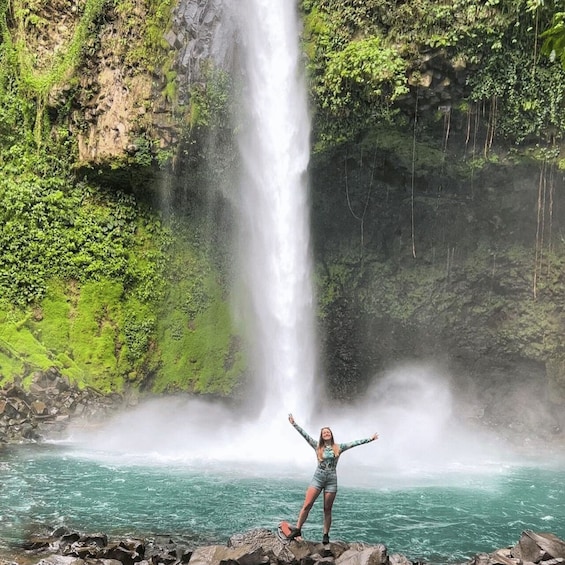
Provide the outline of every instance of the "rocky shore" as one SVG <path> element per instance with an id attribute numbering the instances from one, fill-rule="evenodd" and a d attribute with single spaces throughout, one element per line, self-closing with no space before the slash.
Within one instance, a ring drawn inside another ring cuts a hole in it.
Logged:
<path id="1" fill-rule="evenodd" d="M 284 542 L 272 531 L 265 529 L 257 529 L 231 536 L 225 545 L 214 545 L 195 547 L 164 536 L 150 539 L 137 539 L 133 538 L 110 540 L 104 533 L 84 534 L 63 528 L 59 528 L 50 533 L 37 534 L 29 538 L 17 554 L 8 559 L 0 559 L 0 565 L 235 565 L 416 565 L 402 554 L 389 554 L 384 544 L 371 545 L 362 543 L 332 542 L 328 544 L 315 543 L 307 540 Z M 479 553 L 462 565 L 559 565 L 565 563 L 565 542 L 553 534 L 524 531 L 515 546 L 498 549 L 491 553 Z"/>

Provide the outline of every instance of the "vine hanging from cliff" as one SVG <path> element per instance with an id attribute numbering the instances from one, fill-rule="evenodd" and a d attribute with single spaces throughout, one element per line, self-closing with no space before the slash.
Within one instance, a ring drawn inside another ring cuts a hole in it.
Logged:
<path id="1" fill-rule="evenodd" d="M 470 101 L 491 106 L 485 144 L 487 151 L 498 135 L 514 142 L 548 139 L 563 128 L 563 93 L 565 89 L 565 74 L 546 58 L 540 57 L 538 33 L 547 27 L 561 0 L 495 0 L 487 2 L 464 0 L 442 3 L 433 0 L 393 3 L 382 0 L 355 1 L 303 0 L 302 7 L 305 15 L 304 46 L 308 55 L 313 97 L 318 108 L 315 125 L 319 146 L 323 147 L 353 139 L 363 131 L 392 121 L 398 128 L 409 124 L 415 89 L 405 92 L 411 75 L 417 75 L 423 63 L 433 56 L 442 60 L 445 67 L 453 66 L 453 76 L 448 76 L 446 84 L 465 83 L 464 92 L 451 91 L 450 86 L 440 92 L 451 108 L 454 119 L 460 105 Z M 565 20 L 562 9 L 555 17 L 553 30 L 547 32 L 545 50 L 551 49 L 560 54 L 560 36 Z M 434 99 L 433 85 L 425 85 Z M 374 62 L 379 69 L 378 74 L 371 71 Z"/>

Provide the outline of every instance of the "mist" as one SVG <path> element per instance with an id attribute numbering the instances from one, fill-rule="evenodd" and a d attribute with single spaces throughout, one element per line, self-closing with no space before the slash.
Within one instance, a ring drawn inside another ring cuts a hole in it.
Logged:
<path id="1" fill-rule="evenodd" d="M 374 382 L 362 398 L 348 406 L 328 404 L 325 409 L 311 415 L 296 413 L 293 405 L 277 406 L 275 410 L 254 410 L 231 407 L 222 403 L 184 395 L 149 399 L 95 427 L 70 427 L 67 441 L 102 456 L 117 456 L 123 463 L 174 464 L 199 468 L 228 466 L 243 474 L 263 473 L 276 476 L 287 473 L 304 475 L 305 470 L 313 471 L 317 461 L 314 452 L 280 412 L 293 413 L 296 421 L 316 440 L 322 426 L 331 426 L 336 442 L 343 443 L 380 434 L 377 441 L 348 450 L 340 458 L 340 482 L 355 486 L 369 486 L 387 476 L 389 485 L 399 480 L 415 483 L 449 474 L 495 472 L 503 466 L 519 462 L 518 455 L 495 435 L 471 425 L 457 411 L 458 402 L 449 377 L 432 365 L 411 364 L 396 368 Z"/>

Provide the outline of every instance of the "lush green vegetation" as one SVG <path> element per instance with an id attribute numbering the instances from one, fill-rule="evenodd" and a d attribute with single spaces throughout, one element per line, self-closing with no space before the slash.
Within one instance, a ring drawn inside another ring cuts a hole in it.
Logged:
<path id="1" fill-rule="evenodd" d="M 502 358 L 533 359 L 552 367 L 552 381 L 561 392 L 554 397 L 565 398 L 561 309 L 565 288 L 557 267 L 563 254 L 556 211 L 561 204 L 558 167 L 563 167 L 562 141 L 565 128 L 565 73 L 560 61 L 563 51 L 563 2 L 542 0 L 474 0 L 397 2 L 390 0 L 302 0 L 305 17 L 304 35 L 314 112 L 313 221 L 317 252 L 320 319 L 324 327 L 330 378 L 335 386 L 374 374 L 382 364 L 424 346 L 415 355 L 440 355 L 445 342 L 453 355 L 489 355 L 493 363 Z"/>
<path id="2" fill-rule="evenodd" d="M 233 166 L 231 78 L 211 64 L 203 71 L 204 81 L 192 87 L 188 107 L 177 105 L 178 83 L 173 52 L 164 41 L 174 0 L 83 0 L 57 36 L 57 48 L 45 47 L 40 39 L 52 25 L 42 3 L 0 0 L 0 382 L 54 365 L 81 385 L 89 384 L 106 391 L 133 386 L 162 392 L 183 389 L 226 394 L 246 372 L 242 347 L 230 317 L 225 251 L 230 237 L 218 228 L 214 239 L 205 235 L 208 212 L 205 193 L 211 185 L 227 190 L 225 171 Z M 540 260 L 534 268 L 534 277 L 545 268 L 531 292 L 531 247 L 511 244 L 503 233 L 504 214 L 496 212 L 489 193 L 502 185 L 494 181 L 479 195 L 474 186 L 476 169 L 528 159 L 546 165 L 565 161 L 559 151 L 564 129 L 563 2 L 535 0 L 414 0 L 301 0 L 304 17 L 303 43 L 309 71 L 315 134 L 315 221 L 320 248 L 320 319 L 326 324 L 345 303 L 359 318 L 384 319 L 398 325 L 457 327 L 464 334 L 463 319 L 491 325 L 493 312 L 505 311 L 508 317 L 485 333 L 503 352 L 540 360 L 561 355 L 556 309 L 561 307 L 561 279 Z M 87 179 L 78 174 L 76 146 L 69 125 L 81 89 L 77 69 L 99 54 L 105 20 L 115 25 L 109 44 L 116 61 L 129 76 L 148 72 L 178 119 L 181 144 L 172 164 L 170 151 L 160 151 L 148 128 L 140 127 L 135 153 L 89 169 Z M 508 295 L 494 292 L 481 302 L 480 290 L 502 282 L 483 273 L 490 268 L 488 238 L 497 240 L 497 257 L 513 280 L 521 280 Z M 459 262 L 447 276 L 435 253 L 453 262 L 452 235 L 462 224 L 478 238 L 458 244 Z M 165 182 L 173 197 L 165 215 L 154 206 L 156 183 Z M 449 218 L 465 203 L 464 223 L 458 225 Z M 459 136 L 459 154 L 447 149 L 448 136 Z M 560 246 L 551 247 L 553 265 L 561 264 Z M 421 226 L 435 223 L 444 229 L 425 234 Z M 177 201 L 190 210 L 190 217 L 176 214 Z M 550 219 L 550 206 L 543 204 L 536 210 Z M 173 166 L 183 181 L 170 174 Z"/>
<path id="3" fill-rule="evenodd" d="M 122 43 L 113 46 L 126 54 L 124 64 L 141 72 L 163 70 L 168 82 L 175 82 L 167 70 L 173 59 L 162 38 L 170 17 L 171 0 L 146 3 L 119 2 L 112 6 L 104 0 L 86 0 L 65 45 L 52 55 L 38 51 L 34 33 L 49 25 L 39 5 L 17 2 L 0 4 L 0 172 L 0 384 L 16 375 L 28 376 L 35 370 L 55 366 L 79 385 L 90 385 L 105 391 L 120 391 L 129 386 L 160 390 L 182 389 L 227 393 L 244 368 L 231 323 L 226 286 L 210 253 L 198 237 L 186 236 L 185 220 L 169 215 L 166 220 L 154 206 L 146 187 L 156 160 L 150 141 L 146 152 L 140 150 L 130 165 L 138 170 L 136 178 L 116 170 L 116 178 L 131 179 L 119 189 L 98 183 L 94 174 L 87 181 L 76 177 L 76 146 L 65 121 L 72 105 L 75 70 L 96 44 L 102 10 L 113 9 L 124 21 Z M 47 99 L 61 86 L 71 90 L 64 107 L 47 110 Z M 131 186 L 132 178 L 141 183 L 137 191 Z M 138 34 L 141 23 L 147 33 Z"/>
<path id="4" fill-rule="evenodd" d="M 461 0 L 446 3 L 433 0 L 400 3 L 387 0 L 354 1 L 303 0 L 302 5 L 305 15 L 304 49 L 308 55 L 314 105 L 317 110 L 316 125 L 318 148 L 323 149 L 355 138 L 369 130 L 391 122 L 395 128 L 412 130 L 411 124 L 422 90 L 419 72 L 428 57 L 434 57 L 442 61 L 444 80 L 453 83 L 457 73 L 466 73 L 469 86 L 463 94 L 454 90 L 447 102 L 454 120 L 471 112 L 482 115 L 482 128 L 487 130 L 486 136 L 502 138 L 514 143 L 526 140 L 553 146 L 563 130 L 565 71 L 542 54 L 540 34 L 548 27 L 560 1 L 544 2 L 540 0 L 491 0 L 484 2 Z M 548 32 L 545 52 L 560 48 L 561 15 L 555 15 L 553 30 Z M 432 111 L 419 118 L 430 128 L 442 127 Z"/>
<path id="5" fill-rule="evenodd" d="M 550 27 L 543 32 L 541 36 L 543 40 L 542 48 L 542 52 L 553 61 L 559 59 L 563 67 L 565 67 L 565 12 L 559 11 L 554 14 Z"/>

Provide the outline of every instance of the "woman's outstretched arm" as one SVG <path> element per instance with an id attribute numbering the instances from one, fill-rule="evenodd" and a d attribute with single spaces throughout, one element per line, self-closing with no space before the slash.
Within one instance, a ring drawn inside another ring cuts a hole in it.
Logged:
<path id="1" fill-rule="evenodd" d="M 369 438 L 357 440 L 351 442 L 339 444 L 340 449 L 340 453 L 354 447 L 368 443 L 369 443 L 378 439 L 378 435 L 379 434 L 375 433 Z"/>
<path id="2" fill-rule="evenodd" d="M 317 448 L 317 442 L 304 430 L 296 423 L 291 413 L 288 417 L 290 423 L 293 425 L 293 426 L 302 436 L 309 444 L 309 445 L 315 449 Z"/>

